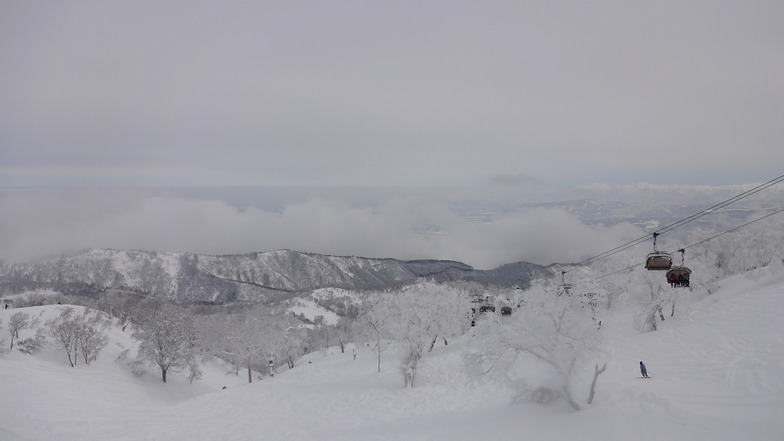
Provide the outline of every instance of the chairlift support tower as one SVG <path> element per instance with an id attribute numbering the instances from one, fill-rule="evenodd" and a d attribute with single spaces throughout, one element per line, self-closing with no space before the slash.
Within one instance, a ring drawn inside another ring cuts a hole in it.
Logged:
<path id="1" fill-rule="evenodd" d="M 559 295 L 567 294 L 568 295 L 571 291 L 573 287 L 573 285 L 565 283 L 565 277 L 566 271 L 562 269 L 562 283 L 559 287 L 558 291 Z"/>

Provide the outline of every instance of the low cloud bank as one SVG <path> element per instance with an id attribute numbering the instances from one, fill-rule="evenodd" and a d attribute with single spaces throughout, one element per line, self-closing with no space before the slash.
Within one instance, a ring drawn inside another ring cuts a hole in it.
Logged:
<path id="1" fill-rule="evenodd" d="M 26 190 L 0 192 L 0 260 L 15 262 L 49 258 L 87 248 L 229 254 L 286 249 L 327 254 L 406 259 L 447 259 L 460 261 L 481 269 L 487 269 L 515 261 L 527 261 L 541 264 L 577 262 L 639 235 L 639 229 L 625 224 L 609 227 L 584 225 L 574 216 L 560 209 L 536 208 L 498 216 L 487 222 L 470 220 L 454 212 L 444 203 L 413 197 L 393 198 L 375 205 L 356 206 L 345 200 L 318 198 L 286 205 L 280 211 L 270 211 L 251 206 L 240 209 L 220 199 L 183 198 L 173 195 L 155 195 L 132 189 L 67 191 L 54 189 Z"/>

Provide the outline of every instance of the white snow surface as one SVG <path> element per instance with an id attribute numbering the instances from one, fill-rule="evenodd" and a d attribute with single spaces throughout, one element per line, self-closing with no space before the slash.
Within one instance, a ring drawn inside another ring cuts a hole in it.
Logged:
<path id="1" fill-rule="evenodd" d="M 297 299 L 292 306 L 288 307 L 288 311 L 298 315 L 302 314 L 311 321 L 315 321 L 316 316 L 321 316 L 324 318 L 324 322 L 329 325 L 334 325 L 338 323 L 339 317 L 337 314 L 318 305 L 315 301 L 307 299 Z"/>
<path id="2" fill-rule="evenodd" d="M 180 440 L 197 441 L 238 440 L 446 440 L 455 441 L 498 440 L 675 440 L 684 441 L 755 440 L 784 441 L 784 274 L 779 267 L 726 278 L 714 294 L 683 302 L 676 316 L 660 322 L 658 331 L 641 334 L 633 331 L 631 313 L 618 312 L 606 318 L 602 330 L 606 345 L 596 362 L 608 361 L 607 371 L 599 377 L 594 404 L 575 412 L 563 405 L 516 404 L 511 385 L 467 378 L 461 367 L 461 355 L 472 337 L 464 336 L 425 355 L 417 387 L 405 389 L 398 368 L 400 356 L 393 345 L 382 354 L 382 373 L 377 372 L 375 354 L 366 345 L 350 346 L 344 354 L 335 348 L 303 356 L 292 370 L 280 370 L 274 377 L 247 383 L 246 377 L 214 362 L 205 366 L 203 379 L 190 385 L 182 374 L 173 374 L 165 385 L 154 370 L 136 378 L 124 360 L 115 360 L 124 348 L 134 348 L 128 332 L 111 329 L 110 343 L 93 364 L 69 367 L 64 355 L 52 345 L 32 356 L 15 350 L 0 355 L 0 441 Z M 32 316 L 52 317 L 61 306 L 24 308 Z M 1 310 L 3 345 L 8 346 L 7 324 L 15 309 Z M 638 363 L 644 360 L 653 378 L 639 379 Z M 586 382 L 585 399 L 592 372 L 585 372 Z M 21 338 L 33 335 L 27 329 Z"/>

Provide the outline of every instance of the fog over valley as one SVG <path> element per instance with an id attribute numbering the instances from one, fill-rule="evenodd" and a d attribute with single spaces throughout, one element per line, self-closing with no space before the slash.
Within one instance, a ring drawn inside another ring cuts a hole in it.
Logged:
<path id="1" fill-rule="evenodd" d="M 314 187 L 160 188 L 0 188 L 0 259 L 10 263 L 56 257 L 88 248 L 219 254 L 236 254 L 284 249 L 333 255 L 405 259 L 443 259 L 460 261 L 479 269 L 490 269 L 509 262 L 525 261 L 543 265 L 576 262 L 640 236 L 752 188 L 754 184 L 718 187 L 634 185 L 622 186 L 597 185 L 578 188 L 556 188 L 544 186 L 491 186 L 471 188 L 318 188 Z M 752 212 L 781 205 L 783 191 L 776 185 L 705 219 L 716 228 L 733 225 Z"/>

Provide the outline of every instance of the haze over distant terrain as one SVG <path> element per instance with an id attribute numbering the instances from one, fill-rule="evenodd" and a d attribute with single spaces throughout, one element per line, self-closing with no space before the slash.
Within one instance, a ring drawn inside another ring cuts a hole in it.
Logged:
<path id="1" fill-rule="evenodd" d="M 482 270 L 508 263 L 522 261 L 542 264 L 578 262 L 740 194 L 755 186 L 698 187 L 639 184 L 624 186 L 597 185 L 570 189 L 541 186 L 492 186 L 468 189 L 265 187 L 220 188 L 0 188 L 0 259 L 12 262 L 49 258 L 89 248 L 218 254 L 237 254 L 285 249 L 331 255 L 407 259 L 443 259 L 460 261 Z M 784 184 L 780 183 L 699 220 L 701 225 L 718 232 L 736 226 L 757 212 L 784 207 Z M 639 254 L 648 252 L 651 244 L 646 244 Z M 664 242 L 680 231 L 661 237 Z"/>

